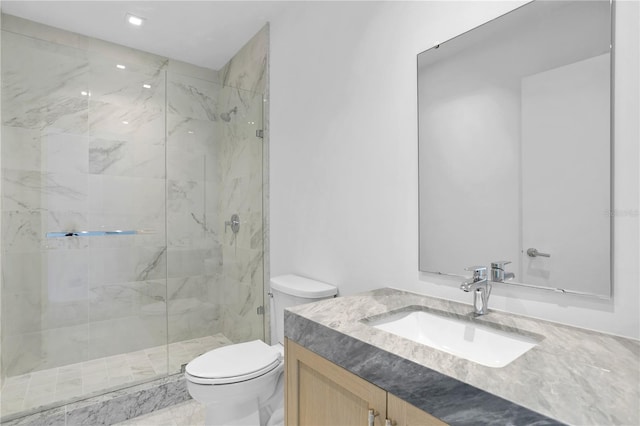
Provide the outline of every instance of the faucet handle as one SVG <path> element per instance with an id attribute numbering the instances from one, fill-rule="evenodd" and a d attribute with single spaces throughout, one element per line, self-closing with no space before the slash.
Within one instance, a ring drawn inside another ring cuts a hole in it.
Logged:
<path id="1" fill-rule="evenodd" d="M 487 275 L 487 267 L 485 266 L 470 266 L 465 268 L 466 271 L 472 271 L 474 280 L 475 281 L 486 279 Z"/>
<path id="2" fill-rule="evenodd" d="M 509 261 L 504 261 L 500 260 L 502 261 L 497 261 L 491 262 L 491 268 L 494 269 L 503 269 L 504 271 L 504 266 L 513 262 Z"/>

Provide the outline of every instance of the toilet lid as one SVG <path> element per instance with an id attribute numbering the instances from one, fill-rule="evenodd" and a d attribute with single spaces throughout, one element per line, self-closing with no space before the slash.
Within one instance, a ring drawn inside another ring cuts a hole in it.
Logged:
<path id="1" fill-rule="evenodd" d="M 260 340 L 255 340 L 250 342 L 235 344 L 212 350 L 192 360 L 186 367 L 185 372 L 194 378 L 199 378 L 211 384 L 217 384 L 234 383 L 251 379 L 267 373 L 281 363 L 281 354 L 277 349 L 268 345 Z"/>

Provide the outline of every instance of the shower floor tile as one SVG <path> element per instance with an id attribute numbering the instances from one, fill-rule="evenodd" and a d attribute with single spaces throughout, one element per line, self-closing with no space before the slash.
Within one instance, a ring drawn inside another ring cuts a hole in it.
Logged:
<path id="1" fill-rule="evenodd" d="M 23 411 L 30 411 L 40 407 L 48 406 L 71 399 L 76 399 L 99 394 L 106 390 L 140 382 L 171 373 L 179 372 L 181 366 L 206 351 L 234 343 L 222 334 L 213 335 L 174 343 L 165 346 L 155 347 L 124 354 L 117 355 L 30 373 L 4 379 L 0 398 L 1 416 L 3 417 Z M 172 425 L 177 423 L 167 423 Z"/>

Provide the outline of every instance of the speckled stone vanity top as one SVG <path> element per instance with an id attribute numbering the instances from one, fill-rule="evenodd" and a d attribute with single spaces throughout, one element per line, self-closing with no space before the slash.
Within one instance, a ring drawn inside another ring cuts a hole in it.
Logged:
<path id="1" fill-rule="evenodd" d="M 452 425 L 509 424 L 521 425 L 530 424 L 540 425 L 564 423 L 578 425 L 640 425 L 640 342 L 545 321 L 494 311 L 474 319 L 469 305 L 415 294 L 394 289 L 386 288 L 365 293 L 326 300 L 289 309 L 285 314 L 285 333 L 288 338 Z M 543 337 L 538 345 L 504 367 L 494 368 L 484 366 L 371 327 L 363 319 L 383 315 L 408 306 L 417 306 L 451 315 L 463 315 L 474 321 Z"/>

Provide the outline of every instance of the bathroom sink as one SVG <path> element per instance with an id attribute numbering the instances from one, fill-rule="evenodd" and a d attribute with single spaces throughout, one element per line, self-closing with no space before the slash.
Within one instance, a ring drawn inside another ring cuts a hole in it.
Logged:
<path id="1" fill-rule="evenodd" d="M 487 325 L 463 316 L 453 316 L 427 311 L 420 307 L 414 309 L 405 309 L 378 319 L 373 318 L 365 319 L 365 323 L 376 328 L 471 361 L 489 367 L 497 368 L 504 367 L 535 346 L 540 342 L 541 338 L 501 329 Z"/>

